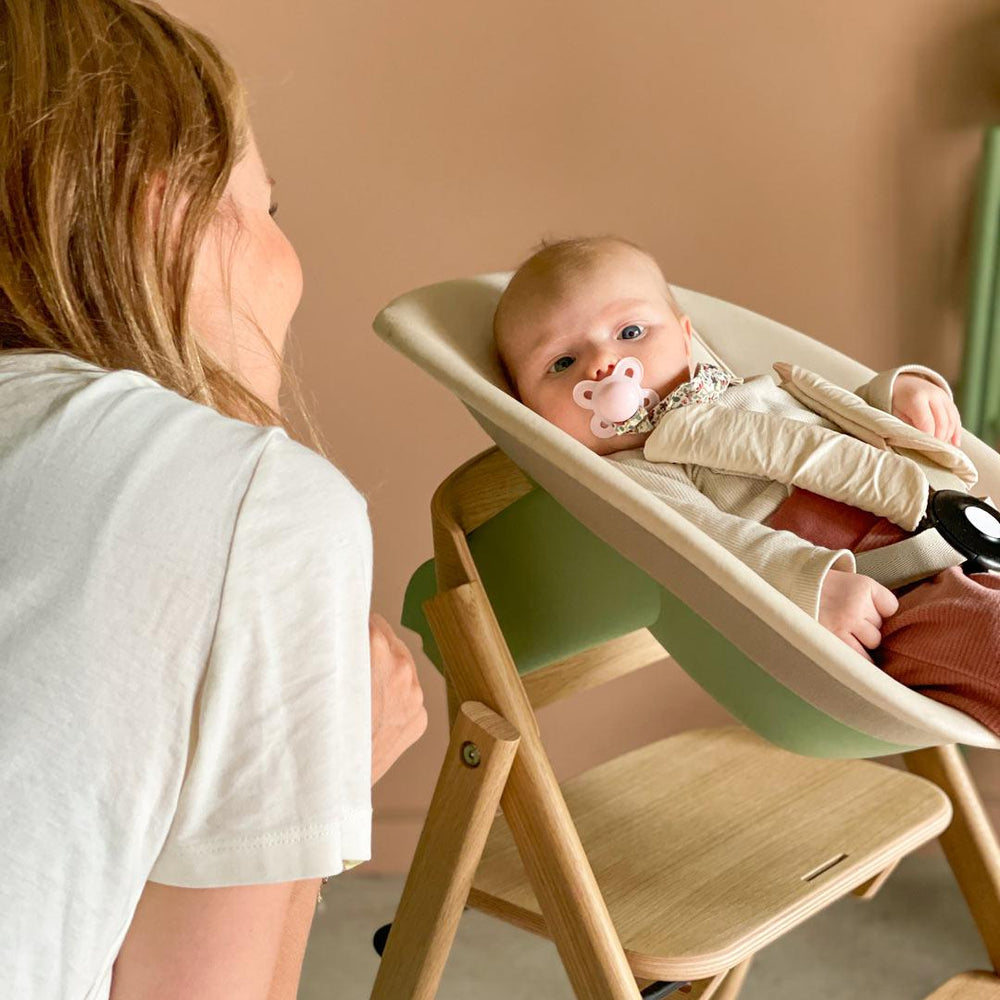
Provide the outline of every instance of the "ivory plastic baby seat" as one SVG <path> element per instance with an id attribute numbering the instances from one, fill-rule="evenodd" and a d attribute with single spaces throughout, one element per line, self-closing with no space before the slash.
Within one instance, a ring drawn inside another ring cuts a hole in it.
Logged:
<path id="1" fill-rule="evenodd" d="M 435 560 L 418 569 L 408 589 L 403 622 L 422 634 L 425 650 L 447 678 L 452 740 L 372 995 L 384 998 L 433 997 L 463 902 L 554 939 L 577 996 L 598 999 L 669 995 L 735 998 L 753 952 L 846 892 L 870 896 L 903 854 L 939 834 L 996 969 L 1000 960 L 1000 849 L 955 742 L 995 749 L 1000 740 L 973 719 L 901 686 L 839 641 L 703 533 L 614 468 L 509 396 L 492 347 L 490 320 L 507 275 L 491 275 L 421 288 L 392 302 L 374 321 L 378 334 L 455 393 L 499 446 L 461 467 L 440 486 L 432 505 Z M 626 754 L 558 786 L 542 746 L 533 708 L 657 661 L 667 652 L 747 727 L 687 732 Z M 782 325 L 711 297 L 675 288 L 677 298 L 694 323 L 696 360 L 720 360 L 741 376 L 767 370 L 774 359 L 792 361 L 850 389 L 873 375 L 862 365 Z M 1000 998 L 1000 977 L 969 972 L 933 995 Z M 963 445 L 979 468 L 984 491 L 1000 498 L 1000 456 L 971 437 Z M 903 752 L 911 775 L 860 759 Z"/>

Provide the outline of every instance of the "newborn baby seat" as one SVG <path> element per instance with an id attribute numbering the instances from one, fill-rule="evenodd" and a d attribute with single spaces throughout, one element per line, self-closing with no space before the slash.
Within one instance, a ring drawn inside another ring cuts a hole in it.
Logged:
<path id="1" fill-rule="evenodd" d="M 658 979 L 641 994 L 660 997 L 692 980 L 695 995 L 734 998 L 751 953 L 843 892 L 870 892 L 901 855 L 948 826 L 938 800 L 911 801 L 911 826 L 887 834 L 893 848 L 875 838 L 842 853 L 861 867 L 832 877 L 826 891 L 722 930 L 725 891 L 713 904 L 708 880 L 697 897 L 717 918 L 712 934 L 679 948 L 676 928 L 645 951 L 621 929 L 639 918 L 613 906 L 604 881 L 591 876 L 599 868 L 578 815 L 594 789 L 564 786 L 569 813 L 544 761 L 532 778 L 517 771 L 540 745 L 531 707 L 655 661 L 667 651 L 702 687 L 768 744 L 740 730 L 705 731 L 664 740 L 664 758 L 635 759 L 632 766 L 684 785 L 676 762 L 687 760 L 692 784 L 677 789 L 677 807 L 687 811 L 709 779 L 694 764 L 701 753 L 729 772 L 744 766 L 789 785 L 844 781 L 838 792 L 828 787 L 822 825 L 833 831 L 844 804 L 875 771 L 913 782 L 912 776 L 850 759 L 903 752 L 908 766 L 949 793 L 957 818 L 941 839 L 996 967 L 1000 959 L 1000 850 L 955 743 L 996 748 L 1000 739 L 973 719 L 901 685 L 842 643 L 713 540 L 609 464 L 510 396 L 492 346 L 492 315 L 508 275 L 490 275 L 424 287 L 395 300 L 374 321 L 378 334 L 456 394 L 499 447 L 459 469 L 434 497 L 435 561 L 418 569 L 407 593 L 404 622 L 422 635 L 425 651 L 446 673 L 453 738 L 395 925 L 417 904 L 418 886 L 441 878 L 430 844 L 444 845 L 449 827 L 439 814 L 462 776 L 469 744 L 497 769 L 468 802 L 459 851 L 448 883 L 451 901 L 422 896 L 437 937 L 418 946 L 390 940 L 373 996 L 433 996 L 415 982 L 436 983 L 457 919 L 456 898 L 470 903 L 555 940 L 578 996 L 639 996 L 633 977 Z M 852 390 L 874 374 L 844 355 L 773 321 L 703 294 L 674 288 L 677 300 L 693 321 L 695 360 L 722 362 L 740 376 L 768 371 L 774 360 L 792 361 Z M 1000 456 L 968 434 L 962 446 L 979 469 L 981 491 L 1000 499 Z M 952 981 L 937 996 L 997 997 L 1000 978 L 977 972 Z M 786 817 L 762 834 L 787 855 L 809 838 L 801 823 L 792 833 Z M 743 792 L 728 791 L 731 824 L 754 802 L 753 780 Z M 501 793 L 506 824 L 496 823 L 474 886 L 472 878 Z M 500 860 L 516 861 L 515 841 L 528 871 L 514 887 Z M 922 782 L 892 791 L 904 797 L 928 790 Z M 859 833 L 831 832 L 830 849 Z M 536 814 L 541 805 L 560 814 L 546 821 Z M 818 806 L 803 799 L 796 804 L 801 816 Z M 767 745 L 826 760 L 810 762 Z M 559 884 L 569 881 L 577 898 L 567 899 Z M 697 837 L 688 845 L 694 854 L 705 845 Z M 683 857 L 674 854 L 668 864 L 683 868 Z"/>

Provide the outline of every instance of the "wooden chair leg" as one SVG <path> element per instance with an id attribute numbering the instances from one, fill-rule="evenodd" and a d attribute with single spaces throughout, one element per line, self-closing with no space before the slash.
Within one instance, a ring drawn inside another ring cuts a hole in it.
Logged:
<path id="1" fill-rule="evenodd" d="M 730 969 L 720 986 L 714 995 L 713 1000 L 736 1000 L 748 974 L 752 960 L 752 956 Z"/>
<path id="2" fill-rule="evenodd" d="M 677 1000 L 715 1000 L 718 996 L 718 991 L 729 976 L 729 969 L 710 978 L 697 980 L 679 989 L 676 994 Z"/>
<path id="3" fill-rule="evenodd" d="M 479 702 L 466 702 L 459 707 L 446 756 L 371 993 L 372 1000 L 434 1000 L 463 908 L 519 744 L 519 734 L 511 724 Z"/>
<path id="4" fill-rule="evenodd" d="M 449 729 L 453 729 L 455 725 L 462 702 L 450 681 L 446 678 L 446 685 L 447 707 L 449 723 Z"/>
<path id="5" fill-rule="evenodd" d="M 709 979 L 698 980 L 679 988 L 676 995 L 679 1000 L 700 1000 L 714 992 L 728 972 L 723 972 Z M 640 980 L 638 984 L 642 989 L 648 981 Z"/>
<path id="6" fill-rule="evenodd" d="M 481 583 L 469 583 L 440 593 L 423 606 L 447 667 L 448 675 L 461 697 L 489 704 L 518 728 L 522 741 L 503 792 L 502 808 L 534 892 L 578 1000 L 640 1000 L 638 987 L 541 741 L 537 723 Z"/>
<path id="7" fill-rule="evenodd" d="M 898 865 L 898 859 L 896 860 L 883 871 L 871 879 L 852 890 L 852 894 L 866 900 L 874 898 Z"/>
<path id="8" fill-rule="evenodd" d="M 961 974 L 951 979 L 936 990 L 924 1000 L 998 1000 L 1000 996 L 1000 978 L 993 974 L 982 971 L 973 971 Z"/>
<path id="9" fill-rule="evenodd" d="M 748 973 L 753 955 L 736 966 L 709 979 L 698 980 L 685 987 L 680 988 L 677 992 L 678 1000 L 736 1000 Z"/>
<path id="10" fill-rule="evenodd" d="M 1000 972 L 1000 844 L 964 759 L 955 744 L 909 752 L 902 756 L 910 771 L 928 779 L 943 789 L 952 801 L 954 816 L 950 826 L 938 837 L 985 945 L 994 970 Z"/>

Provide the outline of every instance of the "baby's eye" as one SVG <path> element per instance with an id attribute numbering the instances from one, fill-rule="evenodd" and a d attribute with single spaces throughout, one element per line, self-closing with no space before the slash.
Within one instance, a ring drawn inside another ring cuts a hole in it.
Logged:
<path id="1" fill-rule="evenodd" d="M 558 373 L 566 370 L 573 364 L 574 358 L 570 356 L 564 356 L 557 359 L 549 368 L 549 372 L 554 373 Z"/>
<path id="2" fill-rule="evenodd" d="M 637 339 L 643 335 L 643 329 L 641 326 L 634 324 L 629 324 L 620 331 L 620 339 L 627 340 L 632 340 Z"/>

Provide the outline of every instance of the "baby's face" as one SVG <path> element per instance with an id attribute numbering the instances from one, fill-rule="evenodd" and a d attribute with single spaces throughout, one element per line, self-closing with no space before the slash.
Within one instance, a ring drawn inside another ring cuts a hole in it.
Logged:
<path id="1" fill-rule="evenodd" d="M 641 446 L 647 434 L 636 433 L 599 439 L 590 429 L 593 414 L 573 401 L 573 388 L 583 380 L 600 380 L 609 375 L 622 357 L 636 357 L 644 367 L 642 386 L 655 390 L 661 397 L 689 378 L 691 325 L 687 317 L 677 318 L 666 297 L 663 279 L 654 262 L 638 252 L 625 249 L 607 255 L 565 283 L 556 293 L 538 294 L 528 301 L 502 332 L 502 351 L 522 402 L 600 455 Z"/>

